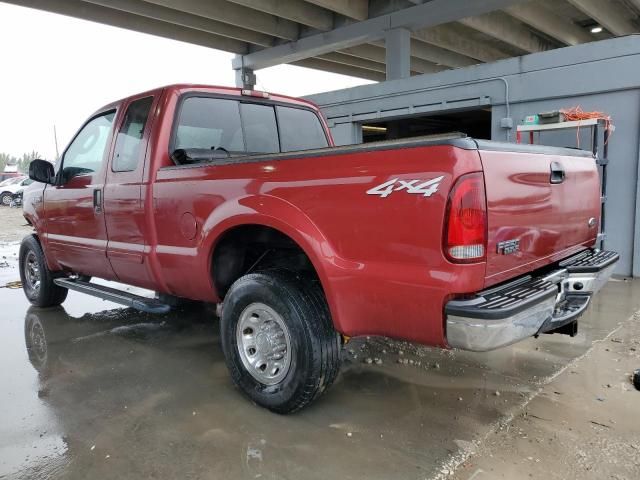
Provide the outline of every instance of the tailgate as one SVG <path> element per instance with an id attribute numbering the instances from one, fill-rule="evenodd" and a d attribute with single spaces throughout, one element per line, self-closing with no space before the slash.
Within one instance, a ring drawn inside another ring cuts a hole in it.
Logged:
<path id="1" fill-rule="evenodd" d="M 598 171 L 594 158 L 577 151 L 575 156 L 562 148 L 562 154 L 537 153 L 520 148 L 515 152 L 482 150 L 480 154 L 485 176 L 488 216 L 488 237 L 486 283 L 491 285 L 554 262 L 594 243 L 597 237 L 600 215 L 600 184 Z"/>

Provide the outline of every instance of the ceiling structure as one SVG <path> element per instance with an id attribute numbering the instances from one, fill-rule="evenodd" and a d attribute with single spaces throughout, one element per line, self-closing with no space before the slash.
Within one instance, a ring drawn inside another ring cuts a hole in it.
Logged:
<path id="1" fill-rule="evenodd" d="M 254 70 L 286 63 L 378 81 L 445 70 L 640 32 L 640 0 L 294 0 L 2 0 L 11 3 L 192 43 L 238 54 L 232 66 L 239 72 L 239 82 L 250 86 L 255 83 Z"/>

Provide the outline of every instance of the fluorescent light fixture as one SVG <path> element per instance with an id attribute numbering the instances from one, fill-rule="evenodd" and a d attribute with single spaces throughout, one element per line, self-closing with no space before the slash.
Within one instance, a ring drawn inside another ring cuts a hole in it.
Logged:
<path id="1" fill-rule="evenodd" d="M 595 34 L 600 33 L 604 30 L 603 29 L 601 26 L 595 26 L 590 29 L 591 33 Z"/>
<path id="2" fill-rule="evenodd" d="M 387 131 L 387 128 L 383 127 L 379 127 L 366 125 L 363 125 L 362 128 L 363 131 L 374 132 L 383 133 Z"/>

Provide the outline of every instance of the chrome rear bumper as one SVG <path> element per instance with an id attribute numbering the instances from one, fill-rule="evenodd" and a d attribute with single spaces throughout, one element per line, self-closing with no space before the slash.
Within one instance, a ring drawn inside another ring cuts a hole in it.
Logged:
<path id="1" fill-rule="evenodd" d="M 500 286 L 479 293 L 470 299 L 448 301 L 445 307 L 447 344 L 451 347 L 474 351 L 488 351 L 512 344 L 534 335 L 555 330 L 575 321 L 588 307 L 591 297 L 599 291 L 609 279 L 619 258 L 617 253 L 589 250 L 560 262 L 555 270 L 536 276 L 526 276 Z"/>

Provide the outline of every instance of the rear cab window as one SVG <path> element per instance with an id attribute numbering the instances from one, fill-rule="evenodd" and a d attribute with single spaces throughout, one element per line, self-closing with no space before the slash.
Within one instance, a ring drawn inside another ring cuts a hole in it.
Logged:
<path id="1" fill-rule="evenodd" d="M 176 164 L 196 163 L 241 156 L 278 153 L 321 148 L 329 146 L 323 126 L 317 114 L 309 109 L 285 106 L 273 103 L 260 103 L 233 99 L 192 95 L 183 99 L 179 107 L 175 122 L 170 149 L 171 157 Z"/>
<path id="2" fill-rule="evenodd" d="M 267 105 L 247 103 L 240 103 L 241 114 L 246 144 L 246 154 L 273 153 L 279 153 L 280 151 L 276 118 L 273 106 Z"/>

